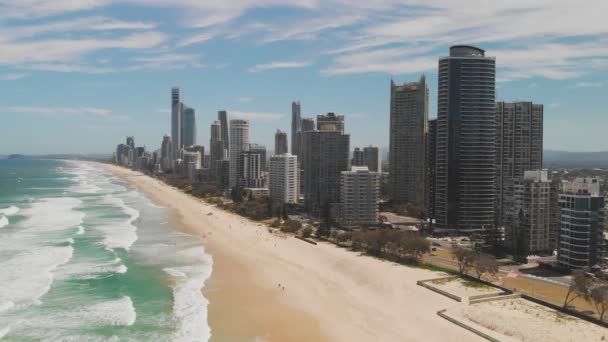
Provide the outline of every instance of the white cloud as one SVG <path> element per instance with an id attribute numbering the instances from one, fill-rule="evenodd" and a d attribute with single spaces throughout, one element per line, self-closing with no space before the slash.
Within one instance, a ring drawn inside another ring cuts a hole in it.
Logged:
<path id="1" fill-rule="evenodd" d="M 238 103 L 239 102 L 244 103 L 249 103 L 254 101 L 254 98 L 252 97 L 240 97 L 236 99 Z"/>
<path id="2" fill-rule="evenodd" d="M 257 112 L 237 111 L 229 110 L 228 112 L 230 117 L 238 119 L 242 119 L 256 121 L 275 121 L 283 119 L 285 115 L 280 113 L 266 112 Z"/>
<path id="3" fill-rule="evenodd" d="M 188 67 L 193 68 L 200 68 L 205 66 L 199 62 L 200 56 L 193 54 L 166 54 L 160 55 L 138 57 L 131 59 L 138 64 L 125 68 L 125 71 L 152 70 L 168 70 L 183 69 Z"/>
<path id="4" fill-rule="evenodd" d="M 78 116 L 100 118 L 110 120 L 127 120 L 128 116 L 113 115 L 111 110 L 107 109 L 92 107 L 50 107 L 28 106 L 12 106 L 10 107 L 3 108 L 3 111 L 10 113 L 15 113 L 30 114 L 54 117 L 63 116 Z"/>
<path id="5" fill-rule="evenodd" d="M 0 81 L 9 81 L 22 79 L 30 76 L 30 74 L 28 73 L 8 73 L 10 74 L 6 74 L 0 75 Z"/>
<path id="6" fill-rule="evenodd" d="M 188 37 L 181 40 L 177 44 L 178 47 L 183 47 L 192 45 L 207 41 L 215 37 L 217 33 L 209 32 L 203 32 Z"/>
<path id="7" fill-rule="evenodd" d="M 608 83 L 606 82 L 578 82 L 574 85 L 577 87 L 602 87 L 606 85 Z"/>
<path id="8" fill-rule="evenodd" d="M 275 69 L 301 68 L 303 68 L 311 65 L 311 62 L 305 61 L 276 61 L 278 62 L 273 62 L 265 64 L 258 64 L 248 70 L 251 72 L 258 72 Z"/>

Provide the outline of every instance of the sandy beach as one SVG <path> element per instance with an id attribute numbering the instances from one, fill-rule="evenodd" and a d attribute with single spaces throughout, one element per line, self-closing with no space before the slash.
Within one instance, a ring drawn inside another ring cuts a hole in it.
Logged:
<path id="1" fill-rule="evenodd" d="M 209 322 L 212 332 L 212 341 L 475 341 L 482 341 L 480 337 L 437 316 L 436 311 L 454 306 L 454 301 L 416 285 L 416 281 L 439 277 L 440 273 L 408 267 L 364 256 L 322 242 L 315 246 L 291 237 L 278 236 L 268 232 L 268 227 L 216 208 L 148 176 L 121 167 L 100 164 L 148 195 L 156 204 L 173 209 L 177 226 L 204 239 L 207 252 L 213 256 L 213 271 L 203 290 L 204 295 L 209 301 Z"/>

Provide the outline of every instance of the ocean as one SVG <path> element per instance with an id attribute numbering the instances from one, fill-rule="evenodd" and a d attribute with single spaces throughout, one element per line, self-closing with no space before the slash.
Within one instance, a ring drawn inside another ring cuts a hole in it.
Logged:
<path id="1" fill-rule="evenodd" d="M 213 259 L 205 252 L 201 239 L 179 232 L 170 226 L 169 210 L 155 205 L 141 192 L 94 164 L 80 162 L 45 160 L 0 160 L 0 340 L 15 341 L 207 341 L 211 335 L 207 320 L 207 301 L 201 293 L 202 286 L 211 273 Z"/>

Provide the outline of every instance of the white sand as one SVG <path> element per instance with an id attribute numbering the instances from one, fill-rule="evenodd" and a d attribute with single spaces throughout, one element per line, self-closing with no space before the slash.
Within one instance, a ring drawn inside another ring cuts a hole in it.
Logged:
<path id="1" fill-rule="evenodd" d="M 453 301 L 416 285 L 416 281 L 441 276 L 436 272 L 406 267 L 364 256 L 324 243 L 315 246 L 293 238 L 282 238 L 268 232 L 266 227 L 208 205 L 154 179 L 119 167 L 105 166 L 110 170 L 129 181 L 148 194 L 157 204 L 176 209 L 186 226 L 205 238 L 208 251 L 215 257 L 231 258 L 251 271 L 254 284 L 276 292 L 278 282 L 285 286 L 285 292 L 277 291 L 275 295 L 284 308 L 296 308 L 318 319 L 323 336 L 332 341 L 483 341 L 480 337 L 439 317 L 437 311 L 453 305 Z M 283 329 L 298 325 L 303 322 L 294 321 L 275 329 Z M 256 313 L 268 309 L 261 306 L 245 308 Z M 238 274 L 234 274 L 225 281 L 242 282 Z M 273 336 L 272 332 L 260 331 L 257 336 Z M 243 308 L 234 308 L 233 315 L 238 315 Z M 210 321 L 217 314 L 210 308 Z M 293 337 L 290 341 L 303 340 Z M 214 299 L 210 299 L 212 309 Z M 271 310 L 281 310 L 280 306 Z"/>
<path id="2" fill-rule="evenodd" d="M 460 278 L 454 278 L 450 279 L 429 282 L 429 284 L 439 289 L 455 295 L 461 297 L 459 298 L 465 299 L 471 296 L 481 295 L 493 293 L 499 294 L 503 292 L 499 289 L 488 286 L 478 287 L 471 287 L 465 285 L 466 281 Z"/>
<path id="3" fill-rule="evenodd" d="M 564 315 L 556 311 L 523 299 L 513 299 L 487 302 L 466 306 L 454 307 L 447 312 L 450 316 L 468 324 L 473 322 L 515 340 L 535 342 L 577 341 L 584 342 L 597 341 L 608 340 L 608 329 L 599 326 L 571 316 Z M 506 340 L 510 339 L 497 336 L 498 340 Z"/>

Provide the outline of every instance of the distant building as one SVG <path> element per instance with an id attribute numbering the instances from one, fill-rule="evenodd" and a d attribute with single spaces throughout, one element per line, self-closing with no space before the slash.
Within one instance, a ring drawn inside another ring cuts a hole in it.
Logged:
<path id="1" fill-rule="evenodd" d="M 542 169 L 543 163 L 543 105 L 529 102 L 516 102 L 512 103 L 498 102 L 496 106 L 496 163 L 497 203 L 496 210 L 497 222 L 504 225 L 509 207 L 514 195 L 514 184 L 524 176 L 525 171 Z"/>
<path id="2" fill-rule="evenodd" d="M 342 171 L 340 183 L 340 218 L 344 224 L 348 225 L 371 224 L 376 224 L 378 220 L 379 177 L 378 172 L 370 172 L 366 166 L 353 166 L 350 171 Z"/>
<path id="3" fill-rule="evenodd" d="M 331 130 L 335 130 L 343 134 L 344 132 L 344 115 L 337 115 L 331 112 L 324 115 L 322 114 L 317 115 L 317 131 Z"/>
<path id="4" fill-rule="evenodd" d="M 163 140 L 161 146 L 161 158 L 160 163 L 163 171 L 169 170 L 171 169 L 172 151 L 172 146 L 171 137 L 167 135 L 164 135 Z"/>
<path id="5" fill-rule="evenodd" d="M 495 58 L 485 56 L 485 51 L 474 46 L 456 45 L 450 48 L 450 56 L 439 58 L 438 78 L 436 186 L 436 196 L 435 215 L 437 227 L 473 231 L 493 228 L 495 224 L 495 170 L 496 150 L 495 146 L 496 130 L 495 77 L 496 71 Z"/>
<path id="6" fill-rule="evenodd" d="M 522 178 L 515 181 L 513 195 L 507 206 L 505 232 L 506 247 L 517 257 L 523 259 L 529 255 L 538 254 L 545 254 L 552 255 L 556 248 L 557 230 L 557 219 L 559 215 L 559 210 L 557 198 L 557 189 L 554 182 L 549 179 L 547 170 L 525 171 Z"/>
<path id="7" fill-rule="evenodd" d="M 277 155 L 270 158 L 269 177 L 269 183 L 270 197 L 274 200 L 284 203 L 297 203 L 299 195 L 299 170 L 297 161 L 297 157 L 291 154 L 286 153 Z"/>
<path id="8" fill-rule="evenodd" d="M 306 131 L 302 133 L 302 149 L 303 159 L 302 163 L 304 178 L 305 201 L 304 204 L 306 212 L 311 215 L 319 217 L 327 214 L 326 210 L 331 210 L 334 214 L 339 205 L 340 177 L 342 171 L 347 171 L 349 164 L 349 156 L 350 136 L 346 135 L 335 129 L 335 126 L 331 125 L 332 126 L 322 127 L 326 130 L 316 131 Z"/>
<path id="9" fill-rule="evenodd" d="M 391 80 L 390 120 L 389 169 L 391 199 L 397 202 L 403 202 L 410 203 L 419 208 L 424 208 L 427 200 L 426 195 L 427 172 L 426 167 L 426 143 L 428 128 L 428 101 L 429 91 L 424 74 L 418 82 L 412 82 L 397 86 Z"/>
<path id="10" fill-rule="evenodd" d="M 230 164 L 229 160 L 220 160 L 215 163 L 216 170 L 215 174 L 216 180 L 216 184 L 219 190 L 224 190 L 229 189 L 229 180 Z"/>
<path id="11" fill-rule="evenodd" d="M 221 123 L 217 120 L 212 123 L 210 130 L 210 143 L 209 147 L 210 159 L 210 167 L 213 171 L 212 174 L 216 173 L 217 169 L 216 165 L 217 161 L 225 159 L 225 153 L 223 141 L 221 139 Z"/>
<path id="12" fill-rule="evenodd" d="M 229 154 L 230 166 L 229 187 L 232 188 L 238 184 L 239 175 L 237 169 L 241 159 L 240 155 L 249 145 L 249 121 L 247 120 L 234 119 L 230 121 L 230 150 Z"/>
<path id="13" fill-rule="evenodd" d="M 590 178 L 577 178 L 572 182 L 564 181 L 559 195 L 560 217 L 560 227 L 558 239 L 558 264 L 565 269 L 583 269 L 591 267 L 601 262 L 605 247 L 603 235 L 606 223 L 605 197 L 600 194 L 600 178 Z"/>
<path id="14" fill-rule="evenodd" d="M 261 198 L 268 197 L 270 192 L 268 188 L 245 188 L 243 189 L 245 196 L 245 198 L 250 198 L 257 199 Z"/>
<path id="15" fill-rule="evenodd" d="M 294 153 L 292 150 L 292 154 L 296 155 L 298 158 L 298 162 L 300 165 L 301 169 L 303 168 L 302 163 L 303 162 L 302 157 L 303 159 L 302 150 L 303 148 L 301 147 L 302 143 L 302 136 L 304 132 L 310 131 L 314 131 L 315 129 L 315 122 L 313 118 L 302 118 L 300 122 L 300 130 L 297 134 L 297 140 L 300 147 L 299 148 L 298 153 Z"/>
<path id="16" fill-rule="evenodd" d="M 261 154 L 258 152 L 249 150 L 247 147 L 245 150 L 241 151 L 239 161 L 237 168 L 238 176 L 238 183 L 241 188 L 261 188 L 263 185 L 261 167 Z"/>
<path id="17" fill-rule="evenodd" d="M 292 104 L 292 112 L 291 135 L 291 150 L 293 155 L 299 156 L 300 150 L 300 143 L 299 134 L 301 131 L 301 106 L 299 101 L 293 101 Z M 278 155 L 279 153 L 274 152 Z"/>
<path id="18" fill-rule="evenodd" d="M 171 89 L 171 109 L 172 113 L 171 120 L 171 132 L 172 150 L 172 159 L 174 160 L 178 158 L 178 153 L 181 147 L 182 137 L 182 126 L 183 120 L 182 105 L 180 95 L 180 90 L 177 86 Z"/>
<path id="19" fill-rule="evenodd" d="M 134 137 L 130 136 L 126 138 L 126 145 L 130 146 L 131 149 L 134 149 L 135 147 L 134 141 Z"/>
<path id="20" fill-rule="evenodd" d="M 197 144 L 196 123 L 196 119 L 195 110 L 192 108 L 184 106 L 183 113 L 183 146 L 191 146 Z"/>
<path id="21" fill-rule="evenodd" d="M 363 165 L 367 166 L 370 171 L 374 172 L 378 172 L 379 170 L 379 151 L 378 147 L 374 146 L 368 146 L 363 148 L 363 157 L 364 163 Z"/>
<path id="22" fill-rule="evenodd" d="M 248 147 L 249 151 L 260 154 L 260 169 L 263 173 L 267 171 L 267 156 L 266 147 L 263 145 L 256 144 L 254 143 L 250 143 Z"/>
<path id="23" fill-rule="evenodd" d="M 354 149 L 351 164 L 353 166 L 364 166 L 365 164 L 364 158 L 364 154 L 362 150 L 358 147 Z"/>
<path id="24" fill-rule="evenodd" d="M 218 121 L 220 122 L 221 132 L 221 140 L 223 144 L 225 152 L 223 154 L 227 156 L 229 153 L 229 128 L 227 118 L 227 112 L 224 110 L 220 111 L 218 111 Z"/>
<path id="25" fill-rule="evenodd" d="M 124 152 L 125 144 L 118 144 L 116 149 L 115 156 L 115 160 L 116 164 L 122 164 L 122 159 Z"/>
<path id="26" fill-rule="evenodd" d="M 433 220 L 435 217 L 435 203 L 436 167 L 436 152 L 437 130 L 437 119 L 428 120 L 428 129 L 426 147 L 426 151 L 427 187 L 426 193 L 427 195 L 427 206 L 426 204 L 427 217 Z"/>
<path id="27" fill-rule="evenodd" d="M 274 154 L 277 155 L 288 153 L 287 133 L 277 130 L 275 134 L 275 143 Z"/>

